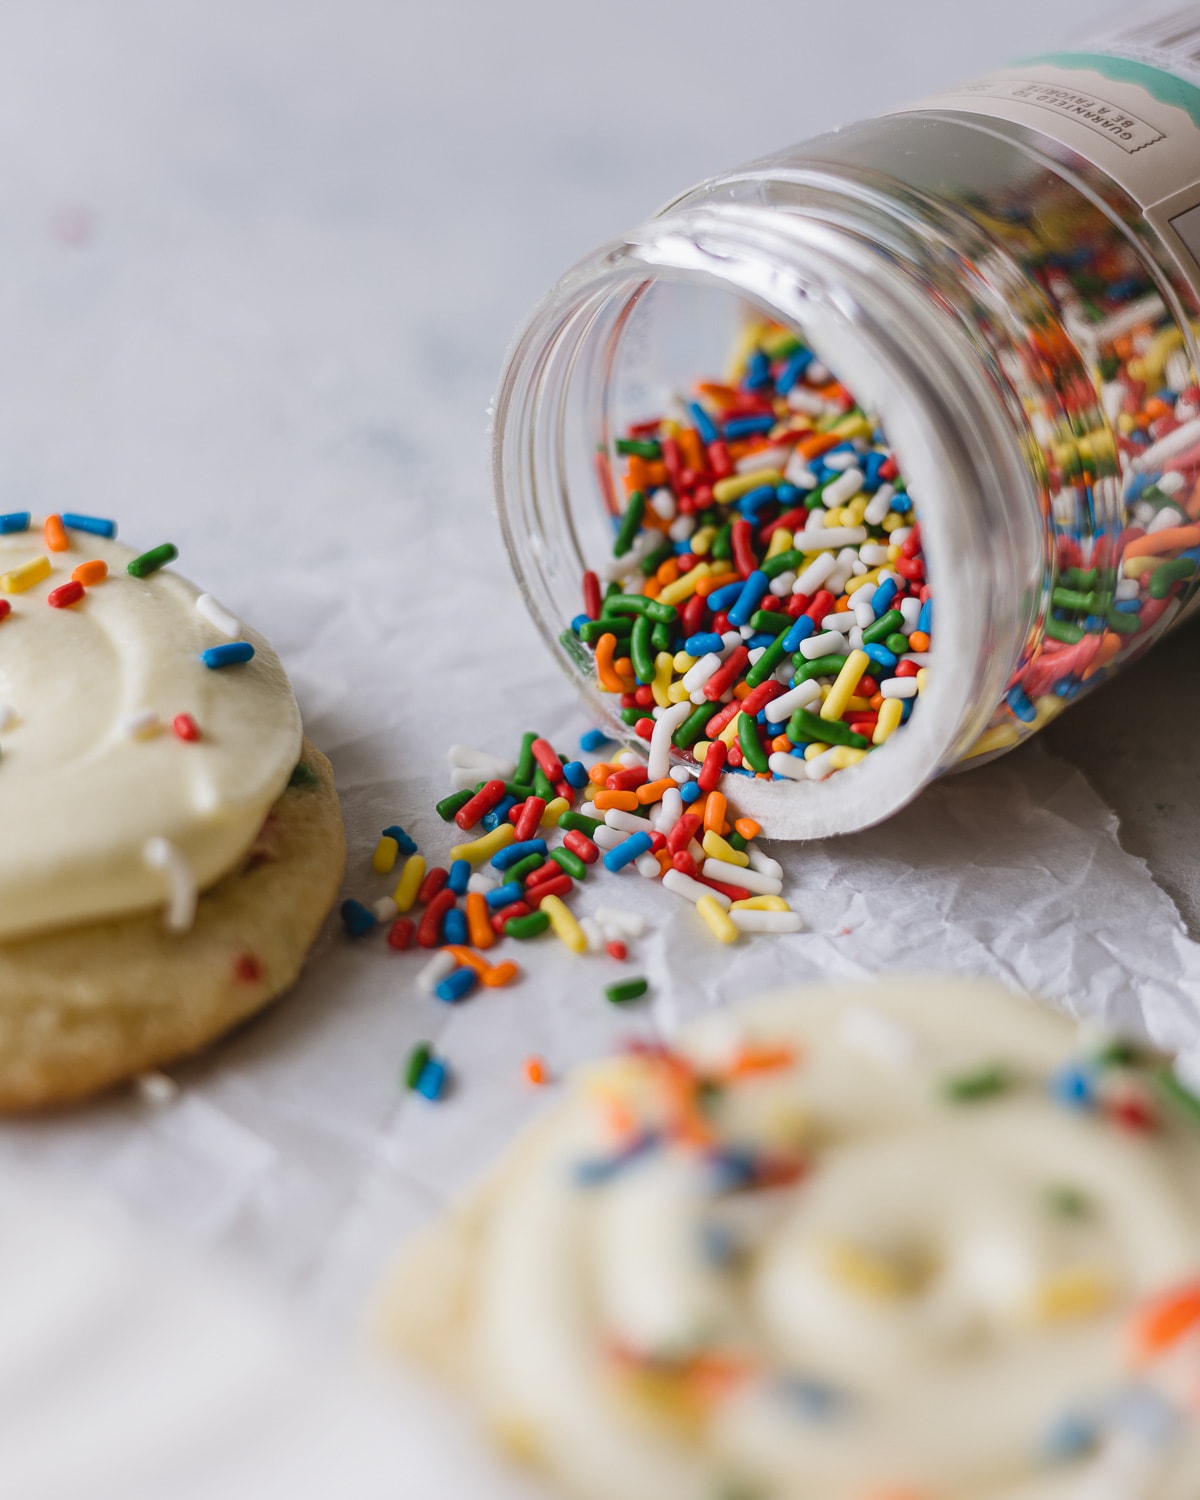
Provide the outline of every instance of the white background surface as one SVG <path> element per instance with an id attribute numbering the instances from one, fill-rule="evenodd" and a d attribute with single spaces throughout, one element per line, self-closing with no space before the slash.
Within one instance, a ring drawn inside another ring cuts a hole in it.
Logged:
<path id="1" fill-rule="evenodd" d="M 0 507 L 114 514 L 131 544 L 178 543 L 181 569 L 271 637 L 293 675 L 310 735 L 334 759 L 350 833 L 349 893 L 372 898 L 390 886 L 368 871 L 377 830 L 400 820 L 438 857 L 450 842 L 431 810 L 452 740 L 506 752 L 531 727 L 570 749 L 586 724 L 535 638 L 501 559 L 489 488 L 484 415 L 508 338 L 532 302 L 571 261 L 702 175 L 1068 36 L 1095 13 L 1091 0 L 830 5 L 755 3 L 420 5 L 349 0 L 94 4 L 7 0 L 0 20 Z M 656 925 L 632 961 L 654 979 L 654 1005 L 618 1014 L 601 996 L 615 965 L 572 959 L 549 940 L 523 952 L 525 983 L 448 1011 L 411 988 L 417 961 L 330 931 L 292 998 L 205 1058 L 178 1070 L 179 1101 L 157 1112 L 127 1093 L 70 1115 L 0 1128 L 0 1170 L 30 1166 L 84 1216 L 112 1207 L 192 1248 L 217 1249 L 282 1296 L 293 1320 L 342 1341 L 395 1240 L 478 1175 L 537 1103 L 519 1077 L 522 1058 L 537 1050 L 558 1070 L 619 1038 L 789 978 L 943 966 L 994 973 L 1090 1014 L 1144 1018 L 1162 1041 L 1193 1042 L 1200 961 L 1170 898 L 1195 911 L 1191 857 L 1194 632 L 1065 720 L 1042 744 L 938 787 L 883 829 L 786 856 L 790 888 L 811 932 L 714 952 L 687 909 L 632 875 L 593 881 L 579 905 L 648 903 Z M 433 1109 L 399 1091 L 396 1073 L 417 1037 L 435 1037 L 458 1075 L 455 1097 Z"/>

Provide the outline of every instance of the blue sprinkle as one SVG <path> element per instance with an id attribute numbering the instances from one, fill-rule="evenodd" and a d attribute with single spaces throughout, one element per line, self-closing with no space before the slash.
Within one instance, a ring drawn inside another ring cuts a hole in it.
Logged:
<path id="1" fill-rule="evenodd" d="M 652 846 L 651 834 L 639 832 L 632 835 L 620 844 L 605 852 L 603 859 L 605 867 L 611 872 L 618 872 L 643 854 L 649 852 Z"/>
<path id="2" fill-rule="evenodd" d="M 773 414 L 764 414 L 732 418 L 724 424 L 724 434 L 726 439 L 735 441 L 742 438 L 767 433 L 776 425 L 776 419 Z"/>
<path id="3" fill-rule="evenodd" d="M 544 856 L 547 851 L 546 839 L 540 837 L 511 844 L 500 850 L 490 861 L 491 865 L 500 872 L 506 870 L 530 854 L 538 853 Z"/>
<path id="4" fill-rule="evenodd" d="M 516 804 L 517 799 L 507 794 L 497 805 L 481 818 L 480 823 L 485 832 L 490 832 L 500 825 L 509 821 L 508 815 L 510 811 Z"/>
<path id="5" fill-rule="evenodd" d="M 405 856 L 409 856 L 417 852 L 418 846 L 415 840 L 399 825 L 391 825 L 382 830 L 382 836 L 393 838 L 397 842 L 399 853 Z"/>
<path id="6" fill-rule="evenodd" d="M 456 907 L 445 911 L 442 924 L 442 941 L 448 944 L 465 945 L 468 940 L 468 931 L 465 913 Z"/>
<path id="7" fill-rule="evenodd" d="M 931 632 L 933 620 L 933 601 L 931 597 L 923 603 L 918 620 L 918 630 L 926 634 Z"/>
<path id="8" fill-rule="evenodd" d="M 912 503 L 910 497 L 905 493 L 901 492 L 893 496 L 891 503 L 891 510 L 899 514 L 906 514 L 912 509 Z"/>
<path id="9" fill-rule="evenodd" d="M 685 805 L 689 805 L 697 800 L 701 794 L 699 786 L 697 782 L 693 780 L 689 780 L 680 787 L 680 793 L 682 801 Z"/>
<path id="10" fill-rule="evenodd" d="M 759 648 L 765 648 L 773 645 L 777 637 L 769 632 L 758 632 L 745 641 L 746 648 L 752 651 Z"/>
<path id="11" fill-rule="evenodd" d="M 1025 692 L 1019 684 L 1013 686 L 1005 697 L 1009 707 L 1016 717 L 1024 722 L 1033 722 L 1037 716 L 1037 711 Z"/>
<path id="12" fill-rule="evenodd" d="M 1068 1064 L 1057 1072 L 1053 1077 L 1050 1084 L 1052 1095 L 1058 1102 L 1071 1108 L 1086 1109 L 1091 1107 L 1094 1096 L 1091 1078 L 1085 1068 L 1076 1064 Z"/>
<path id="13" fill-rule="evenodd" d="M 711 1152 L 707 1160 L 711 1175 L 711 1189 L 717 1193 L 735 1192 L 740 1189 L 752 1186 L 758 1181 L 758 1158 L 752 1151 L 726 1148 Z"/>
<path id="14" fill-rule="evenodd" d="M 708 1264 L 719 1268 L 728 1266 L 740 1258 L 741 1248 L 736 1238 L 728 1227 L 714 1222 L 701 1223 L 699 1232 L 701 1253 Z"/>
<path id="15" fill-rule="evenodd" d="M 452 862 L 449 868 L 447 887 L 459 896 L 466 895 L 472 867 L 469 861 L 463 859 L 459 859 Z"/>
<path id="16" fill-rule="evenodd" d="M 585 732 L 580 738 L 580 748 L 586 753 L 593 753 L 612 742 L 609 736 L 596 727 Z"/>
<path id="17" fill-rule="evenodd" d="M 1085 622 L 1085 629 L 1087 633 L 1098 634 L 1103 632 L 1107 625 L 1107 621 L 1105 617 L 1100 615 L 1090 615 Z"/>
<path id="18" fill-rule="evenodd" d="M 590 623 L 591 617 L 586 612 L 582 612 L 570 620 L 570 629 L 577 635 L 579 635 L 584 625 Z"/>
<path id="19" fill-rule="evenodd" d="M 777 497 L 775 487 L 769 484 L 759 486 L 745 493 L 738 498 L 737 504 L 743 515 L 752 521 L 756 519 L 756 514 L 762 507 L 775 501 Z"/>
<path id="20" fill-rule="evenodd" d="M 872 594 L 870 602 L 877 618 L 888 610 L 899 589 L 895 579 L 887 578 L 877 585 Z"/>
<path id="21" fill-rule="evenodd" d="M 711 593 L 708 597 L 708 607 L 715 614 L 727 609 L 734 604 L 741 594 L 743 589 L 743 582 L 739 579 L 738 581 L 725 585 Z"/>
<path id="22" fill-rule="evenodd" d="M 653 1133 L 647 1133 L 638 1137 L 622 1150 L 607 1157 L 580 1161 L 576 1163 L 573 1172 L 574 1182 L 581 1187 L 602 1186 L 657 1146 L 660 1138 Z"/>
<path id="23" fill-rule="evenodd" d="M 806 615 L 800 615 L 784 636 L 783 648 L 784 654 L 792 654 L 798 650 L 801 642 L 811 636 L 816 631 L 816 623 L 812 618 Z"/>
<path id="24" fill-rule="evenodd" d="M 716 427 L 702 406 L 697 402 L 691 402 L 688 407 L 689 413 L 702 441 L 706 446 L 719 440 L 719 434 Z"/>
<path id="25" fill-rule="evenodd" d="M 64 512 L 60 517 L 65 528 L 84 531 L 107 538 L 114 538 L 117 533 L 117 524 L 114 520 L 75 513 Z"/>
<path id="26" fill-rule="evenodd" d="M 770 372 L 769 360 L 763 351 L 757 350 L 750 358 L 744 382 L 747 389 L 754 390 L 759 389 L 773 384 Z M 774 417 L 771 424 L 774 425 Z"/>
<path id="27" fill-rule="evenodd" d="M 448 1078 L 446 1065 L 440 1059 L 430 1058 L 426 1063 L 419 1076 L 415 1086 L 415 1091 L 432 1101 L 440 1098 L 446 1090 Z"/>
<path id="28" fill-rule="evenodd" d="M 724 644 L 722 636 L 715 632 L 701 632 L 687 638 L 683 648 L 686 653 L 697 658 L 709 653 L 720 652 L 723 648 Z"/>
<path id="29" fill-rule="evenodd" d="M 788 508 L 794 507 L 801 497 L 801 492 L 795 485 L 785 482 L 776 487 L 775 496 L 781 507 Z"/>
<path id="30" fill-rule="evenodd" d="M 786 395 L 804 375 L 814 358 L 812 351 L 805 348 L 796 351 L 788 359 L 776 382 L 776 391 L 782 395 Z"/>
<path id="31" fill-rule="evenodd" d="M 1115 611 L 1125 614 L 1139 614 L 1141 607 L 1141 600 L 1137 598 L 1116 601 L 1113 607 Z"/>
<path id="32" fill-rule="evenodd" d="M 479 980 L 474 970 L 466 966 L 462 966 L 453 971 L 436 985 L 434 993 L 439 1000 L 448 1003 L 454 1003 L 464 998 L 477 987 Z"/>
<path id="33" fill-rule="evenodd" d="M 881 644 L 863 645 L 864 653 L 879 667 L 885 669 L 894 669 L 898 663 L 898 657 Z"/>
<path id="34" fill-rule="evenodd" d="M 800 1376 L 783 1376 L 778 1381 L 778 1388 L 782 1396 L 805 1416 L 824 1421 L 832 1416 L 843 1403 L 844 1397 L 833 1387 L 823 1382 Z"/>
<path id="35" fill-rule="evenodd" d="M 911 716 L 914 707 L 915 699 L 911 699 L 902 700 L 901 724 L 905 724 Z"/>
<path id="36" fill-rule="evenodd" d="M 728 611 L 728 616 L 731 627 L 739 628 L 749 622 L 750 617 L 756 610 L 769 589 L 769 580 L 766 574 L 759 569 L 755 569 L 739 588 L 739 594 L 735 604 Z M 710 595 L 710 605 L 715 596 Z"/>
<path id="37" fill-rule="evenodd" d="M 200 659 L 206 667 L 216 670 L 230 665 L 246 663 L 255 656 L 255 648 L 250 642 L 238 641 L 210 647 L 200 653 Z"/>
<path id="38" fill-rule="evenodd" d="M 23 532 L 29 529 L 31 522 L 31 513 L 27 511 L 14 513 L 0 514 L 0 534 L 6 534 Z"/>
<path id="39" fill-rule="evenodd" d="M 486 893 L 486 903 L 491 910 L 498 910 L 522 899 L 524 890 L 518 881 L 512 881 L 496 886 Z"/>
<path id="40" fill-rule="evenodd" d="M 1040 1456 L 1047 1462 L 1066 1462 L 1085 1456 L 1096 1447 L 1099 1437 L 1098 1425 L 1092 1420 L 1078 1414 L 1068 1413 L 1055 1421 L 1043 1438 L 1039 1448 Z"/>
<path id="41" fill-rule="evenodd" d="M 691 543 L 689 539 L 682 539 L 672 543 L 673 551 L 677 556 L 681 556 L 691 551 Z"/>
<path id="42" fill-rule="evenodd" d="M 374 913 L 357 900 L 347 899 L 340 906 L 340 915 L 347 934 L 352 937 L 363 936 L 378 924 Z"/>
<path id="43" fill-rule="evenodd" d="M 563 763 L 563 778 L 573 789 L 580 789 L 588 784 L 589 777 L 587 767 L 580 761 L 574 760 Z"/>

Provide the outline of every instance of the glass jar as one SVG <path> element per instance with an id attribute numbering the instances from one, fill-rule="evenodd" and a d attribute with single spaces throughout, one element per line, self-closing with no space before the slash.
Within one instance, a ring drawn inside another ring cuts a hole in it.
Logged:
<path id="1" fill-rule="evenodd" d="M 864 122 L 719 176 L 684 194 L 627 236 L 602 247 L 568 273 L 536 309 L 510 352 L 494 413 L 494 476 L 504 537 L 522 592 L 540 630 L 595 716 L 614 736 L 631 737 L 595 680 L 590 653 L 567 626 L 580 610 L 580 575 L 612 552 L 614 444 L 631 424 L 666 408 L 698 372 L 723 369 L 748 314 L 794 329 L 880 423 L 899 456 L 918 512 L 936 614 L 928 680 L 909 723 L 855 766 L 818 783 L 746 778 L 735 786 L 737 806 L 778 837 L 801 838 L 848 832 L 887 817 L 940 773 L 996 755 L 1026 739 L 1076 697 L 1143 652 L 1182 617 L 1195 592 L 1200 551 L 1200 489 L 1193 499 L 1200 444 L 1195 378 L 1197 297 L 1188 262 L 1129 191 L 1080 150 L 1028 123 L 1037 101 L 1000 117 L 981 83 L 978 94 Z"/>

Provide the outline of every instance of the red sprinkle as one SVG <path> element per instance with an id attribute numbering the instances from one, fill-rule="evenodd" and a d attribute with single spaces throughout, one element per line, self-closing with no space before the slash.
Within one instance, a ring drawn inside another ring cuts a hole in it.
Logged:
<path id="1" fill-rule="evenodd" d="M 83 585 L 76 580 L 70 580 L 50 591 L 47 597 L 47 603 L 51 606 L 57 608 L 65 608 L 76 603 L 83 598 L 85 591 Z"/>
<path id="2" fill-rule="evenodd" d="M 607 943 L 606 950 L 609 956 L 618 961 L 624 961 L 627 957 L 627 949 L 625 943 L 618 940 L 614 940 Z"/>
<path id="3" fill-rule="evenodd" d="M 438 891 L 426 907 L 421 917 L 417 930 L 417 941 L 420 946 L 430 948 L 438 946 L 441 938 L 441 928 L 445 914 L 457 903 L 454 891 L 444 889 Z M 442 871 L 443 878 L 447 872 Z"/>
<path id="4" fill-rule="evenodd" d="M 506 791 L 504 780 L 493 779 L 486 782 L 474 796 L 469 799 L 455 815 L 455 822 L 460 829 L 467 831 L 473 827 L 505 797 Z"/>
<path id="5" fill-rule="evenodd" d="M 530 795 L 521 806 L 520 814 L 515 821 L 515 841 L 524 842 L 535 837 L 547 804 L 543 798 Z"/>
<path id="6" fill-rule="evenodd" d="M 448 871 L 442 867 L 434 866 L 428 870 L 418 890 L 417 899 L 418 903 L 425 905 L 432 901 L 446 885 L 448 880 Z"/>
<path id="7" fill-rule="evenodd" d="M 595 863 L 599 859 L 600 853 L 599 847 L 586 835 L 578 830 L 569 830 L 563 836 L 563 846 L 587 864 Z"/>
<path id="8" fill-rule="evenodd" d="M 542 769 L 549 781 L 557 782 L 563 779 L 563 767 L 560 759 L 549 742 L 542 738 L 538 738 L 533 741 L 531 748 L 533 756 Z"/>
<path id="9" fill-rule="evenodd" d="M 262 977 L 263 971 L 261 962 L 254 953 L 246 952 L 239 955 L 234 962 L 234 975 L 237 980 L 248 983 L 257 983 Z"/>
<path id="10" fill-rule="evenodd" d="M 188 742 L 198 742 L 202 737 L 201 731 L 194 718 L 189 713 L 180 713 L 174 717 L 172 723 L 173 731 L 179 739 Z"/>
<path id="11" fill-rule="evenodd" d="M 387 942 L 390 947 L 396 950 L 403 951 L 410 946 L 414 933 L 414 922 L 408 917 L 398 917 L 392 923 L 387 934 Z"/>
<path id="12" fill-rule="evenodd" d="M 702 792 L 709 792 L 716 789 L 727 760 L 728 748 L 724 742 L 718 739 L 711 742 L 698 776 L 698 784 Z"/>
<path id="13" fill-rule="evenodd" d="M 11 612 L 11 603 L 6 599 L 0 599 L 0 620 L 6 618 Z"/>

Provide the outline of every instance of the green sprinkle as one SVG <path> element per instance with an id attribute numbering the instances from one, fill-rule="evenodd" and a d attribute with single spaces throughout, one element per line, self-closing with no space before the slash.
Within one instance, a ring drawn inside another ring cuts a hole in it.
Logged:
<path id="1" fill-rule="evenodd" d="M 1132 1044 L 1120 1039 L 1115 1039 L 1105 1044 L 1095 1052 L 1093 1060 L 1099 1067 L 1126 1067 L 1136 1065 L 1140 1060 L 1139 1052 Z"/>
<path id="2" fill-rule="evenodd" d="M 1067 569 L 1062 576 L 1062 584 L 1068 588 L 1089 591 L 1094 589 L 1098 580 L 1098 569 L 1093 567 L 1086 570 L 1075 568 Z"/>
<path id="3" fill-rule="evenodd" d="M 616 452 L 623 456 L 635 456 L 650 461 L 657 461 L 661 456 L 661 448 L 659 442 L 652 440 L 621 438 L 616 440 Z"/>
<path id="4" fill-rule="evenodd" d="M 1011 1085 L 1011 1078 L 1003 1068 L 997 1065 L 992 1065 L 945 1080 L 943 1087 L 946 1098 L 958 1103 L 970 1103 L 989 1099 L 1007 1091 Z"/>
<path id="5" fill-rule="evenodd" d="M 514 780 L 505 782 L 506 794 L 519 801 L 524 801 L 535 792 L 532 782 L 526 783 Z"/>
<path id="6" fill-rule="evenodd" d="M 299 761 L 292 772 L 288 783 L 289 787 L 297 787 L 312 786 L 319 783 L 319 778 L 316 772 L 304 761 Z"/>
<path id="7" fill-rule="evenodd" d="M 792 549 L 778 553 L 760 564 L 760 569 L 770 580 L 786 572 L 800 568 L 803 561 L 803 555 L 798 549 Z M 788 617 L 789 624 L 794 622 Z"/>
<path id="8" fill-rule="evenodd" d="M 646 710 L 635 706 L 633 707 L 621 709 L 619 715 L 623 723 L 631 727 L 635 726 L 641 718 L 646 717 Z"/>
<path id="9" fill-rule="evenodd" d="M 732 522 L 726 522 L 717 532 L 710 549 L 710 557 L 714 560 L 729 560 L 732 556 Z"/>
<path id="10" fill-rule="evenodd" d="M 1065 644 L 1076 644 L 1083 638 L 1085 631 L 1082 626 L 1059 620 L 1048 618 L 1045 625 L 1045 634 L 1052 639 L 1059 641 Z"/>
<path id="11" fill-rule="evenodd" d="M 1195 1123 L 1200 1124 L 1200 1097 L 1190 1091 L 1180 1080 L 1170 1064 L 1164 1064 L 1154 1070 L 1154 1081 L 1160 1092 L 1168 1102 L 1187 1115 Z"/>
<path id="12" fill-rule="evenodd" d="M 588 621 L 581 625 L 579 632 L 579 639 L 592 646 L 605 634 L 612 634 L 620 638 L 628 637 L 632 632 L 634 620 L 627 616 L 615 616 L 609 615 L 593 621 Z"/>
<path id="13" fill-rule="evenodd" d="M 910 650 L 908 639 L 903 633 L 897 632 L 886 637 L 883 643 L 887 649 L 897 656 L 902 656 Z"/>
<path id="14" fill-rule="evenodd" d="M 783 660 L 785 634 L 778 634 L 774 641 L 764 649 L 763 653 L 749 669 L 746 674 L 746 681 L 749 687 L 754 688 L 766 680 Z"/>
<path id="15" fill-rule="evenodd" d="M 540 737 L 536 731 L 530 731 L 523 734 L 518 759 L 513 776 L 515 782 L 526 784 L 532 784 L 534 767 L 533 742 Z"/>
<path id="16" fill-rule="evenodd" d="M 448 822 L 452 820 L 457 812 L 469 801 L 474 794 L 470 789 L 464 789 L 447 796 L 435 804 L 435 810 L 441 819 Z"/>
<path id="17" fill-rule="evenodd" d="M 655 652 L 663 652 L 671 650 L 671 630 L 669 625 L 660 621 L 654 624 L 651 633 L 651 644 Z"/>
<path id="18" fill-rule="evenodd" d="M 643 977 L 637 977 L 615 983 L 606 987 L 605 992 L 606 997 L 611 1004 L 619 1005 L 638 999 L 648 991 L 648 980 Z"/>
<path id="19" fill-rule="evenodd" d="M 1137 632 L 1140 627 L 1140 621 L 1137 615 L 1112 609 L 1107 612 L 1106 621 L 1109 628 L 1119 634 L 1130 635 Z"/>
<path id="20" fill-rule="evenodd" d="M 1060 586 L 1054 589 L 1052 595 L 1052 603 L 1054 607 L 1083 613 L 1088 615 L 1105 611 L 1111 602 L 1107 597 L 1095 591 L 1082 591 Z"/>
<path id="21" fill-rule="evenodd" d="M 172 543 L 164 543 L 147 551 L 127 563 L 127 572 L 134 577 L 143 578 L 160 569 L 178 557 L 178 549 Z"/>
<path id="22" fill-rule="evenodd" d="M 1075 1219 L 1087 1217 L 1091 1211 L 1090 1199 L 1079 1189 L 1069 1185 L 1055 1184 L 1047 1187 L 1045 1191 L 1045 1200 L 1048 1208 L 1061 1217 Z"/>
<path id="23" fill-rule="evenodd" d="M 425 1042 L 419 1042 L 410 1051 L 403 1074 L 404 1081 L 407 1088 L 411 1090 L 415 1089 L 418 1081 L 426 1065 L 432 1058 L 433 1054 L 431 1046 Z"/>
<path id="24" fill-rule="evenodd" d="M 648 615 L 642 614 L 636 618 L 631 636 L 630 654 L 637 682 L 643 685 L 651 683 L 655 676 L 655 661 L 651 639 L 652 623 Z"/>
<path id="25" fill-rule="evenodd" d="M 503 924 L 505 935 L 521 940 L 530 939 L 543 933 L 549 928 L 550 922 L 549 915 L 540 909 L 523 916 L 511 918 Z"/>
<path id="26" fill-rule="evenodd" d="M 575 830 L 591 839 L 597 828 L 601 826 L 601 820 L 593 819 L 575 810 L 570 809 L 562 813 L 559 819 L 559 828 L 568 831 Z"/>
<path id="27" fill-rule="evenodd" d="M 904 624 L 904 617 L 900 609 L 889 609 L 862 633 L 864 644 L 881 644 Z"/>
<path id="28" fill-rule="evenodd" d="M 1150 597 L 1157 600 L 1167 598 L 1181 580 L 1191 577 L 1195 570 L 1195 563 L 1189 558 L 1179 558 L 1165 561 L 1152 571 L 1148 587 Z"/>
<path id="29" fill-rule="evenodd" d="M 644 518 L 646 502 L 643 492 L 639 490 L 631 494 L 614 539 L 613 548 L 613 557 L 622 557 L 630 551 Z"/>
<path id="30" fill-rule="evenodd" d="M 533 793 L 548 802 L 557 796 L 556 789 L 540 765 L 535 765 L 532 780 Z"/>
<path id="31" fill-rule="evenodd" d="M 792 617 L 784 613 L 770 610 L 758 610 L 751 617 L 749 623 L 751 628 L 756 632 L 769 632 L 775 635 L 785 632 L 795 623 Z"/>
<path id="32" fill-rule="evenodd" d="M 756 721 L 752 716 L 743 712 L 738 715 L 738 740 L 742 753 L 744 763 L 755 772 L 765 772 L 769 770 L 768 757 L 759 739 Z"/>
<path id="33" fill-rule="evenodd" d="M 806 709 L 800 708 L 794 711 L 788 725 L 787 733 L 793 744 L 808 743 L 823 743 L 861 749 L 868 748 L 868 739 L 855 733 L 840 721 L 826 720 Z"/>
<path id="34" fill-rule="evenodd" d="M 559 847 L 550 852 L 549 858 L 557 864 L 566 873 L 576 880 L 582 881 L 586 879 L 588 871 L 587 866 L 584 861 L 570 850 Z"/>
<path id="35" fill-rule="evenodd" d="M 521 882 L 534 870 L 540 868 L 545 862 L 544 856 L 536 852 L 528 855 L 504 872 L 506 882 L 516 881 Z"/>
<path id="36" fill-rule="evenodd" d="M 741 834 L 734 830 L 726 836 L 726 840 L 732 848 L 740 852 L 744 850 L 747 846 L 748 840 Z"/>
<path id="37" fill-rule="evenodd" d="M 605 601 L 602 608 L 603 616 L 626 614 L 635 614 L 648 616 L 650 620 L 670 625 L 678 621 L 678 610 L 673 606 L 663 604 L 644 595 L 638 594 L 626 595 L 622 594 Z"/>
<path id="38" fill-rule="evenodd" d="M 811 659 L 805 658 L 802 653 L 797 652 L 793 657 L 793 664 L 795 668 L 795 685 L 816 677 L 830 676 L 837 677 L 846 659 L 840 655 L 832 655 Z"/>
<path id="39" fill-rule="evenodd" d="M 689 748 L 699 740 L 707 723 L 719 710 L 720 705 L 713 703 L 706 703 L 696 707 L 675 731 L 672 737 L 672 744 L 679 748 Z"/>
<path id="40" fill-rule="evenodd" d="M 655 573 L 660 565 L 674 555 L 674 549 L 669 539 L 664 537 L 662 542 L 641 560 L 639 567 L 643 576 L 648 577 Z"/>

